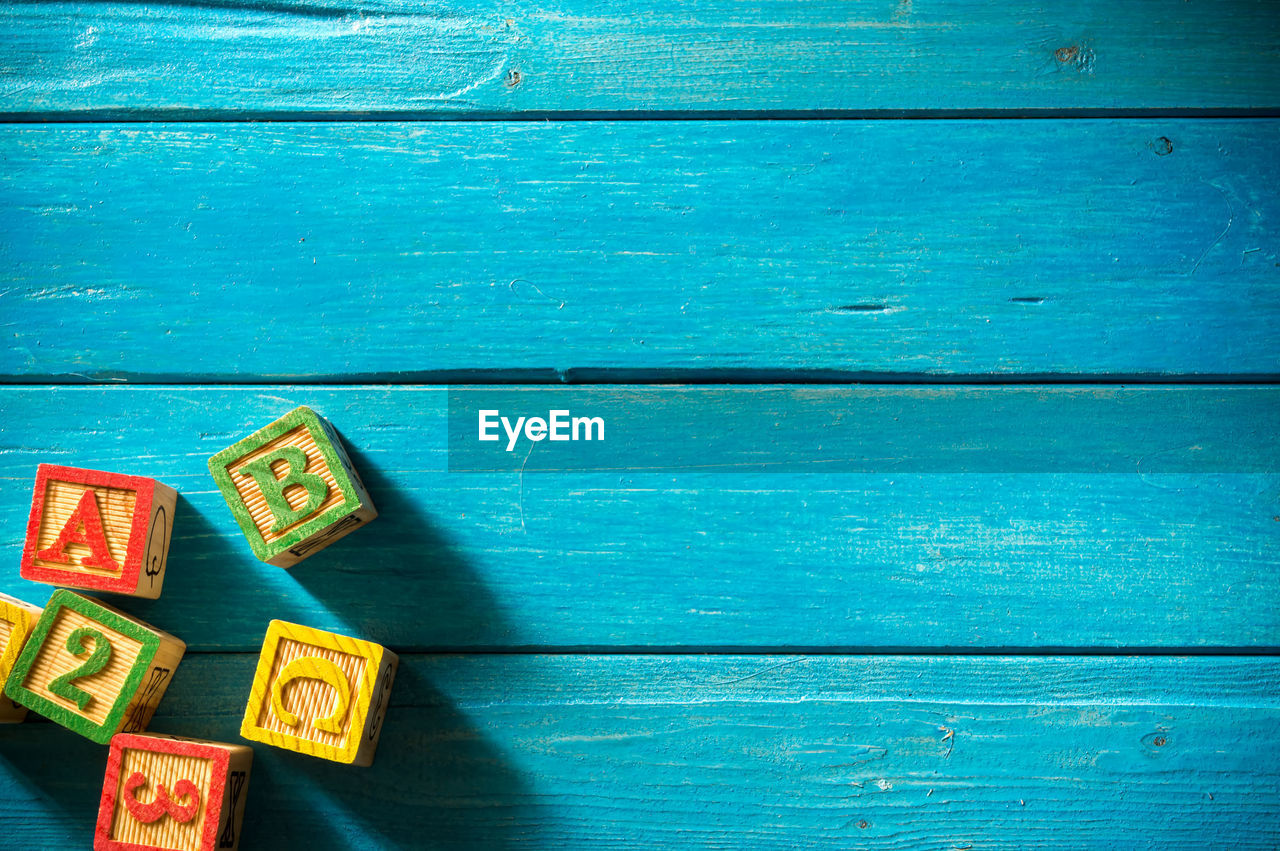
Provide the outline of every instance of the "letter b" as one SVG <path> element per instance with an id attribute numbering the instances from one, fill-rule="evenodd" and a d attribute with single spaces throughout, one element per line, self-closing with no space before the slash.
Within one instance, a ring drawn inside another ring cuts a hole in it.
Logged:
<path id="1" fill-rule="evenodd" d="M 294 446 L 283 446 L 272 452 L 243 465 L 238 474 L 242 476 L 251 476 L 259 488 L 275 520 L 270 533 L 277 534 L 315 512 L 328 495 L 328 487 L 323 478 L 317 474 L 304 472 L 307 462 L 307 456 L 301 448 Z M 304 505 L 296 509 L 290 505 L 284 493 L 285 489 L 295 485 L 303 487 L 308 495 Z M 280 459 L 286 463 L 286 475 L 277 480 L 271 466 Z"/>

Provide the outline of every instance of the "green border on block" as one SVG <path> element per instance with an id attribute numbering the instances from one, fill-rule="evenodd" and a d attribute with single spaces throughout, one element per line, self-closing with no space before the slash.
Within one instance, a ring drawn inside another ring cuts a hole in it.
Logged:
<path id="1" fill-rule="evenodd" d="M 208 467 L 219 489 L 247 539 L 255 556 L 262 561 L 267 562 L 360 508 L 362 504 L 357 491 L 335 446 L 336 434 L 332 435 L 321 417 L 308 406 L 299 406 L 263 428 L 209 458 Z M 228 465 L 301 425 L 307 428 L 324 459 L 344 500 L 318 516 L 303 522 L 270 545 L 266 542 L 254 523 L 227 471 Z"/>
<path id="2" fill-rule="evenodd" d="M 69 729 L 99 744 L 107 744 L 121 726 L 132 697 L 136 694 L 162 643 L 160 636 L 126 617 L 103 606 L 94 600 L 60 588 L 52 595 L 5 683 L 4 692 L 9 698 Z M 100 726 L 78 712 L 27 688 L 24 683 L 54 623 L 63 609 L 74 611 L 140 643 L 142 647 L 115 701 Z"/>

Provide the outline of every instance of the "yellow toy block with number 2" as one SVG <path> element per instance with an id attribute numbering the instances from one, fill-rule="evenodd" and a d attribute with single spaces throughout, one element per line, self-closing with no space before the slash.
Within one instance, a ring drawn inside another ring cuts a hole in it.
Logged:
<path id="1" fill-rule="evenodd" d="M 342 763 L 368 767 L 373 761 L 398 664 L 397 655 L 375 643 L 274 619 L 268 626 L 240 733 L 246 739 Z"/>

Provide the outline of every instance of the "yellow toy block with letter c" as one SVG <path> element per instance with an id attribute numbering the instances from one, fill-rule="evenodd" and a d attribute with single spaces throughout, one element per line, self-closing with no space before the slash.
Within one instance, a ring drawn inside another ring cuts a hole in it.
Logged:
<path id="1" fill-rule="evenodd" d="M 371 766 L 378 743 L 398 664 L 398 656 L 376 643 L 273 619 L 267 630 L 240 733 L 246 739 L 341 763 Z"/>

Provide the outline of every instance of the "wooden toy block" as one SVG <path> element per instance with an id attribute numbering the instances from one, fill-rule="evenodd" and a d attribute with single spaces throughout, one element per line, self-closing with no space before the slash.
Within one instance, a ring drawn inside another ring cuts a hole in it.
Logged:
<path id="1" fill-rule="evenodd" d="M 343 537 L 378 515 L 334 428 L 305 405 L 209 458 L 209 469 L 258 559 L 273 565 L 287 568 Z"/>
<path id="2" fill-rule="evenodd" d="M 177 494 L 175 490 L 150 478 L 45 464 L 39 464 L 20 571 L 22 577 L 45 583 L 153 599 L 161 596 Z"/>
<path id="3" fill-rule="evenodd" d="M 111 741 L 94 841 L 94 851 L 212 851 L 238 848 L 253 754 L 249 746 L 152 734 L 117 734 Z"/>
<path id="4" fill-rule="evenodd" d="M 14 664 L 3 691 L 11 699 L 102 745 L 118 732 L 139 732 L 145 729 L 186 649 L 183 641 L 99 601 L 61 589 L 53 593 Z"/>
<path id="5" fill-rule="evenodd" d="M 378 644 L 273 619 L 268 628 L 240 733 L 247 739 L 342 763 L 367 766 L 373 761 L 398 664 L 398 656 Z"/>
<path id="6" fill-rule="evenodd" d="M 42 611 L 40 607 L 22 601 L 4 594 L 0 594 L 0 685 L 7 678 Z M 21 723 L 28 713 L 27 708 L 7 698 L 0 697 L 0 723 Z"/>

